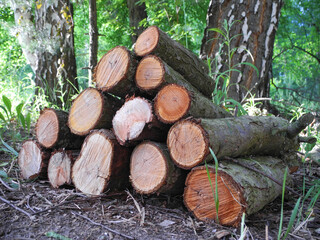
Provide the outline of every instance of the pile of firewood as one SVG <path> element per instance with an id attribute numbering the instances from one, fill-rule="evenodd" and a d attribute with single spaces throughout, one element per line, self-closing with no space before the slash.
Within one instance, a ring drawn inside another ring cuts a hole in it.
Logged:
<path id="1" fill-rule="evenodd" d="M 293 124 L 284 119 L 270 116 L 253 117 L 249 116 L 234 117 L 223 108 L 213 103 L 210 97 L 216 84 L 208 74 L 208 66 L 194 54 L 175 41 L 156 27 L 152 25 L 140 35 L 134 47 L 134 53 L 121 46 L 115 47 L 103 56 L 96 67 L 94 76 L 96 88 L 87 88 L 76 97 L 68 113 L 52 109 L 44 109 L 41 113 L 36 125 L 36 140 L 29 140 L 23 144 L 18 160 L 23 178 L 47 177 L 54 188 L 72 182 L 77 189 L 86 194 L 98 195 L 109 189 L 125 188 L 130 183 L 139 194 L 180 194 L 184 192 L 184 204 L 199 220 L 216 219 L 217 215 L 221 224 L 237 226 L 243 213 L 250 214 L 258 211 L 281 194 L 283 177 L 287 166 L 293 171 L 296 166 L 296 152 L 302 139 L 298 135 L 313 119 L 312 115 L 306 115 Z M 217 214 L 214 200 L 216 183 L 218 187 L 219 206 Z M 219 169 L 212 164 L 203 165 L 212 161 L 216 157 L 219 162 Z"/>

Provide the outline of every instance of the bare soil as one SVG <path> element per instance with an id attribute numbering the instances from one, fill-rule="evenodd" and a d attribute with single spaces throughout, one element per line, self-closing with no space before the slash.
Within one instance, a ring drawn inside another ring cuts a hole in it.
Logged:
<path id="1" fill-rule="evenodd" d="M 10 189 L 3 181 L 0 185 L 0 239 L 113 239 L 239 239 L 241 233 L 240 228 L 223 227 L 213 222 L 204 222 L 198 221 L 188 212 L 183 203 L 182 196 L 171 197 L 163 195 L 140 196 L 131 189 L 120 192 L 108 192 L 98 197 L 88 197 L 78 192 L 71 186 L 54 190 L 46 180 L 36 180 L 32 182 L 25 182 L 18 178 L 19 170 L 14 164 L 10 171 L 11 179 L 18 181 L 20 186 L 19 190 Z M 277 239 L 280 221 L 281 199 L 278 198 L 256 214 L 246 217 L 245 223 L 247 230 L 245 239 L 270 239 Z M 301 225 L 293 227 L 298 230 L 291 235 L 287 239 L 320 239 L 320 205 L 318 200 L 307 222 L 301 221 Z M 313 181 L 320 178 L 320 167 L 312 164 L 300 169 L 294 176 L 295 182 L 295 190 L 302 194 L 302 186 L 303 176 L 306 176 L 306 185 L 308 189 Z M 298 198 L 297 196 L 288 196 L 284 204 L 283 231 L 288 225 L 291 213 Z M 0 155 L 0 162 L 11 160 L 5 155 Z M 303 214 L 306 218 L 308 202 L 307 200 Z"/>

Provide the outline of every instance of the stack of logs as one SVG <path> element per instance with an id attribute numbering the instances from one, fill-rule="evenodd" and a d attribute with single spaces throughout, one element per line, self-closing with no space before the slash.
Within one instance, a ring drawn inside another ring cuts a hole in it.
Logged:
<path id="1" fill-rule="evenodd" d="M 302 139 L 298 135 L 313 119 L 312 115 L 307 114 L 291 125 L 287 120 L 271 116 L 252 117 L 248 116 L 234 117 L 224 109 L 212 102 L 211 97 L 215 84 L 208 74 L 208 66 L 194 54 L 175 41 L 155 26 L 151 26 L 142 33 L 137 40 L 132 54 L 126 47 L 118 46 L 112 49 L 101 58 L 95 70 L 95 88 L 88 88 L 81 92 L 73 102 L 69 113 L 52 109 L 44 109 L 41 113 L 36 125 L 36 140 L 29 140 L 23 144 L 18 160 L 23 178 L 28 179 L 47 176 L 51 184 L 55 188 L 72 182 L 77 189 L 88 195 L 98 195 L 109 189 L 120 189 L 128 186 L 129 182 L 138 193 L 143 194 L 183 194 L 185 206 L 200 220 L 215 220 L 218 214 L 220 224 L 235 226 L 239 224 L 243 212 L 250 214 L 258 211 L 281 194 L 281 186 L 286 168 L 294 169 L 297 150 Z M 214 200 L 216 183 L 218 187 L 219 206 L 217 214 Z M 212 161 L 215 156 L 220 163 L 217 172 L 214 165 L 204 163 Z"/>

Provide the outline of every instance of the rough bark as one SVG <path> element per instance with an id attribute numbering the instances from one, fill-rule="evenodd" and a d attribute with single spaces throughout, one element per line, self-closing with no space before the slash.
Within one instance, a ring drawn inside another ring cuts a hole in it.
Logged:
<path id="1" fill-rule="evenodd" d="M 267 155 L 278 156 L 291 151 L 297 151 L 299 147 L 298 139 L 297 135 L 292 138 L 288 137 L 288 128 L 290 128 L 290 123 L 286 120 L 281 118 L 260 116 L 260 117 L 243 116 L 236 118 L 212 119 L 191 119 L 181 120 L 171 127 L 168 134 L 167 143 L 172 158 L 175 163 L 182 168 L 189 169 L 204 162 L 206 160 L 212 160 L 213 158 L 209 151 L 209 146 L 212 150 L 217 158 L 228 157 L 235 157 L 251 155 Z"/>
<path id="2" fill-rule="evenodd" d="M 135 52 L 138 56 L 144 56 L 151 53 L 158 56 L 162 59 L 176 71 L 178 72 L 188 81 L 206 96 L 210 98 L 214 89 L 214 80 L 210 77 L 208 75 L 209 72 L 207 64 L 205 63 L 192 52 L 184 47 L 179 43 L 170 38 L 166 33 L 162 31 L 156 26 L 151 26 L 142 33 L 138 38 L 134 48 Z"/>
<path id="3" fill-rule="evenodd" d="M 71 95 L 76 93 L 74 87 L 78 88 L 78 84 L 76 78 L 76 64 L 74 48 L 74 39 L 73 30 L 74 26 L 72 12 L 73 11 L 72 6 L 69 1 L 54 1 L 56 2 L 44 1 L 38 2 L 36 7 L 35 24 L 38 38 L 35 47 L 36 54 L 38 59 L 37 66 L 35 73 L 35 79 L 36 85 L 41 87 L 49 98 L 50 101 L 62 106 L 67 103 Z"/>
<path id="4" fill-rule="evenodd" d="M 89 33 L 90 41 L 89 39 L 90 44 L 89 49 L 89 81 L 88 86 L 91 86 L 93 79 L 94 68 L 95 68 L 97 64 L 98 46 L 98 36 L 97 17 L 97 13 L 96 0 L 89 0 Z"/>
<path id="5" fill-rule="evenodd" d="M 117 96 L 123 97 L 134 94 L 137 89 L 134 82 L 134 76 L 136 69 L 137 62 L 135 58 L 131 52 L 126 48 L 122 46 L 117 46 L 104 55 L 100 60 L 97 65 L 95 69 L 94 80 L 98 89 L 104 91 L 111 93 Z"/>
<path id="6" fill-rule="evenodd" d="M 147 100 L 143 98 L 139 97 L 132 97 L 126 101 L 124 105 L 117 111 L 112 121 L 113 130 L 118 141 L 122 145 L 135 145 L 143 140 L 148 139 L 150 140 L 164 142 L 166 138 L 166 135 L 169 127 L 165 125 L 157 120 L 153 113 L 152 104 Z"/>
<path id="7" fill-rule="evenodd" d="M 67 125 L 68 117 L 68 113 L 61 110 L 57 110 L 50 108 L 46 108 L 41 111 L 39 118 L 38 118 L 35 130 L 36 137 L 40 145 L 46 148 L 57 148 L 76 149 L 80 149 L 83 142 L 84 138 L 71 133 L 70 129 Z"/>
<path id="8" fill-rule="evenodd" d="M 255 157 L 248 159 L 237 159 L 243 163 L 266 174 L 270 177 L 278 182 L 278 183 L 263 175 L 247 168 L 231 162 L 223 162 L 218 170 L 217 180 L 219 204 L 218 213 L 219 223 L 223 225 L 232 226 L 239 226 L 243 212 L 249 215 L 261 210 L 264 206 L 271 202 L 282 193 L 282 184 L 286 166 L 281 159 L 265 156 L 260 157 Z M 184 202 L 188 209 L 200 220 L 216 220 L 217 213 L 215 206 L 214 196 L 205 166 L 197 166 L 188 175 L 186 181 L 186 185 L 184 193 Z M 215 173 L 215 166 L 209 165 L 208 166 L 212 186 L 216 186 Z M 289 185 L 291 181 L 290 175 L 288 175 L 286 181 L 286 185 Z"/>
<path id="9" fill-rule="evenodd" d="M 238 1 L 234 0 L 228 1 L 211 0 L 210 3 L 207 16 L 207 25 L 202 42 L 201 51 L 202 58 L 217 58 L 217 68 L 213 63 L 213 73 L 217 72 L 222 73 L 236 65 L 237 63 L 246 62 L 254 64 L 259 69 L 259 77 L 253 68 L 247 65 L 241 65 L 237 68 L 242 74 L 235 71 L 231 72 L 229 86 L 228 97 L 232 98 L 240 102 L 249 92 L 256 97 L 269 97 L 269 82 L 270 78 L 269 74 L 271 66 L 275 35 L 280 15 L 280 11 L 283 1 L 281 0 L 275 0 L 269 1 L 265 0 L 249 1 Z M 229 24 L 234 23 L 230 30 L 230 38 L 234 37 L 230 44 L 230 49 L 237 48 L 229 64 L 227 47 L 225 44 L 220 52 L 221 45 L 225 39 L 218 33 L 209 29 L 216 28 L 223 30 L 224 20 Z M 252 55 L 253 59 L 251 59 L 250 54 Z"/>
<path id="10" fill-rule="evenodd" d="M 48 178 L 50 183 L 53 188 L 58 188 L 61 186 L 66 185 L 70 185 L 71 183 L 71 169 L 76 157 L 79 155 L 79 151 L 74 151 L 58 150 L 54 152 L 51 155 L 48 166 Z"/>
<path id="11" fill-rule="evenodd" d="M 31 140 L 26 140 L 23 144 L 19 153 L 18 160 L 18 164 L 20 168 L 21 172 L 21 177 L 24 179 L 33 179 L 38 177 L 43 178 L 47 177 L 47 169 L 48 163 L 50 156 L 50 151 L 42 149 L 39 144 L 35 141 Z"/>
<path id="12" fill-rule="evenodd" d="M 94 130 L 91 134 L 87 136 L 83 145 L 79 156 L 72 167 L 72 180 L 76 188 L 82 192 L 89 195 L 100 195 L 107 189 L 122 189 L 128 186 L 129 182 L 129 165 L 131 149 L 120 146 L 112 132 L 104 129 Z"/>
<path id="13" fill-rule="evenodd" d="M 165 144 L 158 143 L 149 141 L 146 141 L 136 146 L 131 156 L 130 165 L 130 180 L 132 185 L 137 192 L 141 194 L 151 194 L 155 193 L 160 194 L 160 193 L 171 194 L 181 194 L 183 190 L 184 183 L 186 174 L 183 170 L 176 167 L 173 163 L 171 159 L 167 148 Z"/>
<path id="14" fill-rule="evenodd" d="M 79 95 L 73 102 L 69 112 L 68 125 L 72 133 L 83 136 L 88 134 L 92 130 L 95 128 L 111 128 L 112 124 L 112 119 L 117 110 L 121 107 L 122 101 L 115 97 L 107 93 L 102 93 L 94 88 L 88 88 L 79 94 Z"/>
<path id="15" fill-rule="evenodd" d="M 147 19 L 147 15 L 145 2 L 139 3 L 138 2 L 140 1 L 136 0 L 127 0 L 127 4 L 129 11 L 129 20 L 130 26 L 133 30 L 134 34 L 131 34 L 131 39 L 133 44 L 135 43 L 139 35 L 144 31 L 144 27 L 140 25 L 140 22 L 145 19 Z"/>

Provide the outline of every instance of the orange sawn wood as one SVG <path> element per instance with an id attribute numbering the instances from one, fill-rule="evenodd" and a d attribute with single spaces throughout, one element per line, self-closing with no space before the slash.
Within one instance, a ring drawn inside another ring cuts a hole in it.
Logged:
<path id="1" fill-rule="evenodd" d="M 115 113 L 120 107 L 122 105 L 122 101 L 115 97 L 107 93 L 103 93 L 95 88 L 87 88 L 79 94 L 73 102 L 69 112 L 68 125 L 72 133 L 83 136 L 88 134 L 91 130 L 99 128 L 111 128 L 112 124 L 112 119 Z"/>
<path id="2" fill-rule="evenodd" d="M 137 89 L 133 81 L 136 68 L 137 62 L 132 53 L 126 48 L 122 46 L 118 46 L 112 49 L 101 58 L 96 67 L 94 71 L 94 80 L 96 83 L 96 87 L 100 90 L 109 92 L 117 96 L 125 97 L 127 95 L 132 95 L 135 91 Z"/>
<path id="3" fill-rule="evenodd" d="M 82 147 L 81 151 L 72 168 L 72 180 L 76 188 L 82 192 L 89 195 L 101 195 L 107 188 L 112 189 L 122 189 L 128 186 L 129 182 L 129 165 L 131 149 L 120 146 L 111 130 L 101 129 L 92 131 L 86 138 Z"/>
<path id="4" fill-rule="evenodd" d="M 131 156 L 130 165 L 130 180 L 132 185 L 137 192 L 141 194 L 163 193 L 170 194 L 178 194 L 182 193 L 184 185 L 185 175 L 186 177 L 185 171 L 175 166 L 170 158 L 168 150 L 165 144 L 158 143 L 150 141 L 146 141 L 136 146 Z"/>

